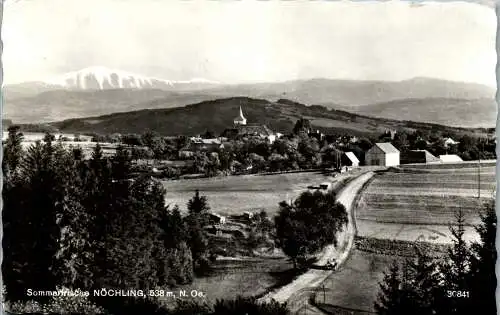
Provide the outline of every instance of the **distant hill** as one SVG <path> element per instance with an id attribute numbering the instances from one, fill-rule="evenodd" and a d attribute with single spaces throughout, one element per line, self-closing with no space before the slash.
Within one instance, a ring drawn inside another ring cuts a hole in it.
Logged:
<path id="1" fill-rule="evenodd" d="M 494 99 L 488 99 L 484 98 L 469 100 L 465 99 L 439 98 L 425 98 L 421 99 L 406 99 L 355 107 L 349 106 L 340 107 L 351 112 L 370 116 L 395 119 L 431 122 L 450 126 L 465 127 L 476 127 L 495 126 L 497 114 L 497 105 Z"/>
<path id="2" fill-rule="evenodd" d="M 327 132 L 344 132 L 358 136 L 373 135 L 378 135 L 389 128 L 394 129 L 406 129 L 419 128 L 424 129 L 447 130 L 458 132 L 473 132 L 468 130 L 429 124 L 408 122 L 377 118 L 373 118 L 336 110 L 330 110 L 321 106 L 309 106 L 285 100 L 270 102 L 266 100 L 240 97 L 201 102 L 183 107 L 163 109 L 144 110 L 78 119 L 70 119 L 49 124 L 63 132 L 72 132 L 85 133 L 94 132 L 106 134 L 113 133 L 142 133 L 146 130 L 153 130 L 164 135 L 197 135 L 209 130 L 219 133 L 232 125 L 233 118 L 237 116 L 240 105 L 249 123 L 261 123 L 267 125 L 276 132 L 289 133 L 298 119 L 302 117 L 310 119 L 314 127 Z"/>
<path id="3" fill-rule="evenodd" d="M 167 91 L 156 89 L 141 90 L 137 89 L 109 89 L 105 90 L 77 91 L 59 90 L 45 91 L 34 96 L 23 97 L 12 99 L 6 94 L 6 100 L 3 109 L 3 116 L 11 119 L 17 123 L 43 123 L 58 120 L 91 116 L 95 116 L 119 112 L 125 112 L 140 109 L 168 108 L 173 107 L 183 106 L 187 104 L 209 100 L 217 97 L 210 95 L 202 94 L 195 92 L 188 93 Z"/>
<path id="4" fill-rule="evenodd" d="M 409 80 L 397 81 L 364 81 L 321 79 L 300 80 L 283 82 L 222 86 L 204 92 L 217 95 L 244 96 L 271 99 L 285 98 L 306 104 L 315 104 L 324 105 L 332 108 L 339 105 L 344 106 L 354 107 L 411 98 L 417 99 L 430 98 L 475 99 L 485 98 L 494 99 L 495 95 L 495 90 L 487 86 L 471 83 L 456 82 L 429 78 L 414 78 Z"/>
<path id="5" fill-rule="evenodd" d="M 322 105 L 328 108 L 338 109 L 358 113 L 390 118 L 405 118 L 422 121 L 468 127 L 479 126 L 491 127 L 495 126 L 494 89 L 478 84 L 456 82 L 427 78 L 418 78 L 396 82 L 317 79 L 289 81 L 285 82 L 231 85 L 213 84 L 202 80 L 179 83 L 148 85 L 150 79 L 137 76 L 129 80 L 141 82 L 141 88 L 111 88 L 117 86 L 114 72 L 104 75 L 87 77 L 94 83 L 81 84 L 82 78 L 87 78 L 86 72 L 77 72 L 61 79 L 43 83 L 36 82 L 4 87 L 4 117 L 23 123 L 46 122 L 70 118 L 88 117 L 135 110 L 176 107 L 214 99 L 244 96 L 275 101 L 282 98 L 309 105 Z M 55 84 L 66 78 L 68 82 L 78 82 L 78 87 L 86 86 L 83 90 Z M 122 73 L 122 87 L 127 76 Z M 114 82 L 110 88 L 105 82 Z"/>

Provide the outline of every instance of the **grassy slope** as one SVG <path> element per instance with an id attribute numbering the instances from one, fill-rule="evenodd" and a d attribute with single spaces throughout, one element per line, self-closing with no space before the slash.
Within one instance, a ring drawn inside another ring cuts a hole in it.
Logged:
<path id="1" fill-rule="evenodd" d="M 397 129 L 402 128 L 410 129 L 414 128 L 471 133 L 475 131 L 437 125 L 368 117 L 337 110 L 329 110 L 321 106 L 307 106 L 289 101 L 271 102 L 265 100 L 237 97 L 203 102 L 182 107 L 166 109 L 144 110 L 80 119 L 71 119 L 51 124 L 64 132 L 135 133 L 142 133 L 146 129 L 151 129 L 165 135 L 185 134 L 192 135 L 202 133 L 208 129 L 220 132 L 232 125 L 232 121 L 241 105 L 249 123 L 260 123 L 267 124 L 271 129 L 284 133 L 290 132 L 298 118 L 307 117 L 312 120 L 313 125 L 327 132 L 345 132 L 355 135 L 377 135 L 389 128 Z"/>

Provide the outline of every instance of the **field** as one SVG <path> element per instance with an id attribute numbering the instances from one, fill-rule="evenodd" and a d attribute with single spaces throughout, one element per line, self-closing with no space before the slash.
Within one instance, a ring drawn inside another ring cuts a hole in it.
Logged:
<path id="1" fill-rule="evenodd" d="M 343 174 L 336 177 L 325 175 L 319 172 L 292 173 L 272 175 L 255 175 L 233 176 L 214 178 L 172 180 L 162 181 L 167 192 L 166 197 L 166 204 L 176 204 L 184 211 L 188 200 L 192 198 L 196 189 L 199 189 L 200 194 L 207 196 L 210 207 L 214 211 L 226 215 L 237 214 L 241 214 L 245 211 L 256 211 L 265 210 L 268 214 L 272 215 L 277 212 L 279 202 L 296 198 L 301 192 L 307 190 L 307 186 L 313 184 L 318 184 L 325 181 L 338 182 L 340 179 L 357 173 L 356 169 L 348 174 Z"/>
<path id="2" fill-rule="evenodd" d="M 452 168 L 448 165 L 435 165 L 428 167 L 406 167 L 377 175 L 365 190 L 357 205 L 356 211 L 358 235 L 362 236 L 406 240 L 422 240 L 441 243 L 449 241 L 448 225 L 455 222 L 455 214 L 458 209 L 462 209 L 466 219 L 466 238 L 471 239 L 477 239 L 472 226 L 479 223 L 479 210 L 482 204 L 492 197 L 496 187 L 495 174 L 495 167 L 490 164 L 481 166 L 479 185 L 478 166 L 470 164 Z M 481 199 L 478 199 L 478 187 L 480 187 Z"/>
<path id="3" fill-rule="evenodd" d="M 393 261 L 402 262 L 405 258 L 415 257 L 415 247 L 413 242 L 397 241 L 391 241 L 383 239 L 367 238 L 357 237 L 355 241 L 355 248 L 351 253 L 350 257 L 339 271 L 332 274 L 319 286 L 314 296 L 316 304 L 334 314 L 364 314 L 374 312 L 373 306 L 379 291 L 379 283 L 383 278 L 384 273 L 388 270 Z M 449 246 L 441 244 L 432 244 L 425 242 L 417 242 L 417 246 L 420 250 L 424 251 L 432 257 L 437 258 L 441 257 L 446 254 Z"/>
<path id="4" fill-rule="evenodd" d="M 328 277 L 318 289 L 315 295 L 315 300 L 317 304 L 333 311 L 334 314 L 344 314 L 339 311 L 350 311 L 345 314 L 356 314 L 366 312 L 373 312 L 373 304 L 376 299 L 379 288 L 378 283 L 382 280 L 383 275 L 394 259 L 400 260 L 400 257 L 363 252 L 357 249 L 353 249 L 351 256 L 344 266 L 337 272 Z"/>
<path id="5" fill-rule="evenodd" d="M 292 270 L 292 264 L 285 257 L 269 258 L 246 257 L 237 259 L 228 259 L 218 260 L 209 275 L 197 278 L 191 284 L 179 287 L 178 290 L 186 290 L 187 294 L 192 290 L 196 290 L 205 294 L 204 300 L 208 303 L 213 303 L 218 299 L 234 298 L 238 296 L 251 296 L 262 295 L 275 286 L 280 286 L 291 281 L 295 275 Z M 186 299 L 190 299 L 189 295 Z"/>

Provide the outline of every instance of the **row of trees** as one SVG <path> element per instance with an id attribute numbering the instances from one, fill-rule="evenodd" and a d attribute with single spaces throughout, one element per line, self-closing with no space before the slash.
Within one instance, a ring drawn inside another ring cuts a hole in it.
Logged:
<path id="1" fill-rule="evenodd" d="M 90 160 L 83 160 L 78 149 L 71 152 L 52 142 L 50 137 L 46 137 L 44 144 L 37 143 L 24 152 L 21 147 L 21 134 L 11 129 L 7 143 L 4 148 L 4 185 L 3 189 L 4 211 L 4 247 L 6 254 L 3 266 L 4 278 L 7 285 L 6 299 L 15 301 L 26 299 L 25 289 L 52 290 L 58 285 L 89 290 L 99 288 L 152 288 L 163 285 L 190 282 L 193 276 L 193 254 L 198 252 L 192 248 L 193 240 L 185 229 L 190 227 L 176 208 L 169 210 L 164 203 L 165 191 L 161 184 L 146 177 L 137 178 L 134 182 L 129 181 L 130 161 L 127 151 L 118 148 L 116 155 L 110 159 L 103 157 L 101 148 L 97 145 Z"/>
<path id="2" fill-rule="evenodd" d="M 417 259 L 407 259 L 402 263 L 394 262 L 380 284 L 379 297 L 375 304 L 375 308 L 378 314 L 390 315 L 403 314 L 472 314 L 479 311 L 483 314 L 497 314 L 495 294 L 497 282 L 495 274 L 495 267 L 497 254 L 495 247 L 496 225 L 496 216 L 493 204 L 489 204 L 481 217 L 482 223 L 477 229 L 481 241 L 469 244 L 464 239 L 464 218 L 460 211 L 457 216 L 457 226 L 451 229 L 454 238 L 453 245 L 443 259 L 433 259 L 424 251 L 417 249 Z"/>
<path id="3" fill-rule="evenodd" d="M 409 132 L 404 130 L 400 130 L 395 133 L 392 139 L 390 133 L 385 133 L 380 136 L 379 141 L 389 141 L 402 152 L 409 150 L 427 150 L 435 156 L 447 154 L 457 154 L 464 160 L 491 159 L 496 158 L 495 148 L 496 144 L 494 139 L 483 137 L 475 137 L 465 134 L 461 135 L 457 134 L 434 132 L 433 133 L 420 130 Z M 458 144 L 445 144 L 445 138 L 452 138 Z"/>

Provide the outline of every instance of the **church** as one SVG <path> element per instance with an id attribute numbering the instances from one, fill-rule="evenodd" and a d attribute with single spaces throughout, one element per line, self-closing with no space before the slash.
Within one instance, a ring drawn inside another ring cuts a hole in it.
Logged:
<path id="1" fill-rule="evenodd" d="M 263 139 L 267 139 L 270 144 L 274 143 L 274 142 L 280 135 L 279 133 L 275 134 L 272 130 L 265 125 L 261 124 L 257 124 L 247 123 L 247 120 L 244 115 L 241 106 L 239 108 L 239 114 L 233 121 L 233 127 L 225 130 L 222 134 L 223 137 L 230 139 L 236 139 L 246 137 L 257 137 Z"/>

